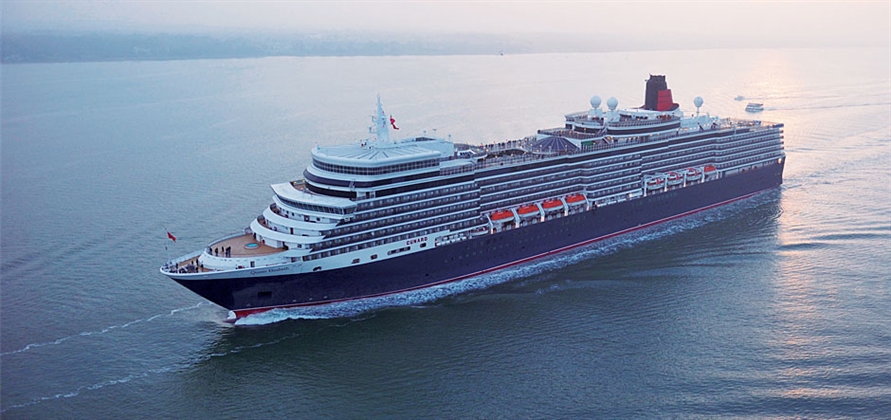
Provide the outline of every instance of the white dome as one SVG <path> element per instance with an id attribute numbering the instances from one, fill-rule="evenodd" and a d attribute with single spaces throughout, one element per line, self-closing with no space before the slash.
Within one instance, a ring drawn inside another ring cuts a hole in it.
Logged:
<path id="1" fill-rule="evenodd" d="M 590 102 L 592 108 L 599 108 L 601 104 L 601 98 L 598 96 L 596 95 L 591 97 Z"/>
<path id="2" fill-rule="evenodd" d="M 694 102 L 695 107 L 697 108 L 701 107 L 703 103 L 703 99 L 700 96 L 696 96 L 698 97 L 695 97 L 693 102 Z"/>
<path id="3" fill-rule="evenodd" d="M 617 108 L 618 102 L 618 100 L 614 97 L 610 97 L 607 102 L 607 105 L 610 110 L 613 111 Z"/>

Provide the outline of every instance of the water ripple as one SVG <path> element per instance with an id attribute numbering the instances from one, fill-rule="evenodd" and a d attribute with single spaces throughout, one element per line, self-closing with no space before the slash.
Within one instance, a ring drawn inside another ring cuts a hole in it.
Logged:
<path id="1" fill-rule="evenodd" d="M 180 312 L 196 309 L 207 303 L 205 302 L 200 302 L 192 306 L 174 309 L 166 313 L 158 314 L 145 318 L 137 319 L 126 323 L 109 326 L 97 331 L 87 331 L 67 336 L 51 341 L 34 343 L 28 344 L 17 350 L 0 353 L 0 357 L 15 354 L 22 353 L 34 348 L 60 344 L 76 337 L 81 337 L 105 334 L 114 330 L 123 329 L 136 324 L 150 322 L 163 316 L 172 316 Z"/>

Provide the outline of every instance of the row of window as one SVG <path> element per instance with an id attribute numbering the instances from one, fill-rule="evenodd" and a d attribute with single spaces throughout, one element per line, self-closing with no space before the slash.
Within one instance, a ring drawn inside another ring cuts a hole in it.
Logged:
<path id="1" fill-rule="evenodd" d="M 739 147 L 750 144 L 763 143 L 776 144 L 779 140 L 779 136 L 777 135 L 769 137 L 765 137 L 758 135 L 756 136 L 747 136 L 743 139 L 737 139 L 732 142 L 728 142 L 718 145 L 718 150 L 722 150 L 732 148 Z"/>
<path id="2" fill-rule="evenodd" d="M 543 196 L 546 197 L 551 196 L 562 187 L 571 187 L 575 189 L 579 189 L 579 180 L 578 178 L 557 182 L 547 183 L 544 182 L 536 183 L 537 187 L 532 187 L 509 191 L 487 196 L 481 197 L 481 203 L 487 203 L 494 202 L 522 195 L 524 199 L 531 196 L 536 196 L 535 193 L 543 192 L 547 193 Z"/>
<path id="3" fill-rule="evenodd" d="M 597 191 L 593 193 L 589 192 L 589 195 L 593 196 L 593 199 L 598 199 L 606 196 L 613 195 L 618 193 L 627 192 L 632 192 L 639 189 L 641 185 L 638 184 L 634 185 L 629 185 L 616 187 L 605 190 Z"/>
<path id="4" fill-rule="evenodd" d="M 570 177 L 576 178 L 578 175 L 578 171 L 573 171 L 573 173 L 563 174 L 554 174 L 542 176 L 523 178 L 518 181 L 508 182 L 501 184 L 488 186 L 480 189 L 483 196 L 497 192 L 512 190 L 523 189 L 530 185 L 547 183 L 559 179 Z"/>
<path id="5" fill-rule="evenodd" d="M 442 214 L 464 210 L 477 207 L 478 203 L 474 201 L 465 201 L 451 206 L 431 208 L 421 212 L 401 213 L 397 216 L 381 220 L 379 220 L 345 228 L 340 228 L 327 232 L 322 232 L 325 236 L 332 239 L 357 232 L 370 231 L 383 226 L 391 226 L 408 221 L 435 216 Z"/>
<path id="6" fill-rule="evenodd" d="M 453 188 L 464 183 L 472 183 L 474 179 L 473 175 L 461 175 L 455 177 L 426 182 L 379 190 L 375 191 L 376 196 L 379 197 L 394 196 L 426 190 L 433 190 L 444 187 L 448 187 L 450 192 L 452 187 Z"/>
<path id="7" fill-rule="evenodd" d="M 601 167 L 590 169 L 584 168 L 580 171 L 583 176 L 588 176 L 606 173 L 611 173 L 618 170 L 629 168 L 639 168 L 641 161 L 637 160 L 635 161 L 631 161 L 618 164 L 606 165 Z"/>
<path id="8" fill-rule="evenodd" d="M 692 154 L 703 153 L 710 153 L 714 154 L 716 147 L 714 144 L 701 146 L 693 148 L 686 148 L 678 150 L 674 150 L 667 152 L 658 153 L 645 156 L 642 160 L 643 165 L 656 161 L 662 161 L 670 158 L 688 156 Z"/>
<path id="9" fill-rule="evenodd" d="M 616 163 L 638 160 L 640 159 L 640 154 L 635 154 L 633 155 L 622 155 L 615 157 L 605 158 L 601 158 L 591 161 L 584 162 L 580 167 L 587 168 L 597 168 Z"/>
<path id="10" fill-rule="evenodd" d="M 478 216 L 478 211 L 474 210 L 458 213 L 454 213 L 439 217 L 400 225 L 392 225 L 388 228 L 354 235 L 347 237 L 343 237 L 327 240 L 318 245 L 314 250 L 319 250 L 372 239 L 372 238 L 385 236 L 436 225 L 446 224 L 461 219 Z"/>
<path id="11" fill-rule="evenodd" d="M 372 228 L 381 224 L 389 224 L 390 219 L 379 220 L 395 214 L 403 214 L 413 212 L 423 208 L 437 207 L 451 203 L 460 202 L 475 203 L 478 199 L 478 194 L 474 192 L 458 195 L 454 195 L 423 202 L 418 202 L 398 207 L 392 207 L 364 215 L 365 217 L 355 219 L 353 222 L 341 226 L 334 230 L 323 232 L 324 235 L 338 236 Z M 366 220 L 376 220 L 371 223 L 358 223 Z"/>
<path id="12" fill-rule="evenodd" d="M 535 194 L 531 194 L 515 197 L 510 199 L 495 201 L 482 205 L 481 208 L 484 211 L 489 211 L 499 208 L 512 207 L 520 204 L 537 201 L 552 197 L 565 195 L 579 191 L 579 186 L 573 183 L 572 185 L 562 188 L 549 188 L 542 192 Z"/>
<path id="13" fill-rule="evenodd" d="M 284 208 L 279 207 L 277 203 L 273 202 L 269 207 L 272 212 L 278 215 L 288 219 L 294 218 L 294 220 L 302 221 L 312 223 L 333 223 L 338 219 L 324 218 L 324 220 L 319 217 L 315 216 L 311 216 L 304 214 L 300 213 L 292 212 Z M 290 229 L 293 231 L 293 228 Z"/>
<path id="14" fill-rule="evenodd" d="M 758 149 L 769 150 L 782 150 L 782 143 L 779 141 L 774 141 L 769 143 L 765 142 L 758 142 L 740 146 L 720 151 L 722 152 L 717 155 L 722 156 L 727 156 L 743 151 L 754 150 Z"/>
<path id="15" fill-rule="evenodd" d="M 476 181 L 480 187 L 484 189 L 489 186 L 498 186 L 511 181 L 523 179 L 537 178 L 545 175 L 569 171 L 574 171 L 578 169 L 562 164 L 542 169 L 526 171 L 519 173 L 510 173 L 512 174 L 493 177 L 481 178 Z"/>
<path id="16" fill-rule="evenodd" d="M 615 172 L 597 176 L 591 177 L 582 177 L 580 181 L 586 184 L 593 184 L 598 182 L 631 175 L 635 175 L 640 173 L 640 168 L 635 168 L 626 170 L 616 173 Z"/>
<path id="17" fill-rule="evenodd" d="M 462 173 L 466 173 L 473 172 L 473 165 L 459 165 L 457 166 L 440 168 L 440 176 L 447 176 Z"/>
<path id="18" fill-rule="evenodd" d="M 663 173 L 675 170 L 676 171 L 683 170 L 690 167 L 695 167 L 704 166 L 714 162 L 714 158 L 710 156 L 704 156 L 697 159 L 688 161 L 679 159 L 666 163 L 660 162 L 656 164 L 649 165 L 648 167 L 642 168 L 642 172 L 647 173 L 656 173 L 660 172 Z M 682 165 L 677 165 L 677 163 L 682 163 Z M 675 165 L 671 165 L 671 163 L 675 163 Z"/>
<path id="19" fill-rule="evenodd" d="M 722 163 L 718 166 L 721 168 L 728 168 L 737 166 L 749 163 L 763 161 L 773 161 L 777 158 L 781 157 L 783 155 L 780 153 L 772 153 L 770 154 L 759 154 L 753 157 L 744 159 L 740 159 Z"/>
<path id="20" fill-rule="evenodd" d="M 589 185 L 586 186 L 586 190 L 590 192 L 613 186 L 633 183 L 635 185 L 639 185 L 640 178 L 636 175 L 617 179 L 613 181 Z"/>
<path id="21" fill-rule="evenodd" d="M 359 175 L 378 175 L 427 168 L 436 167 L 440 164 L 437 159 L 432 159 L 412 162 L 401 164 L 373 167 L 355 167 L 332 164 L 321 161 L 317 159 L 313 159 L 313 166 L 329 172 Z"/>
<path id="22" fill-rule="evenodd" d="M 673 159 L 652 162 L 643 166 L 641 171 L 648 172 L 661 168 L 684 167 L 696 166 L 696 162 L 702 161 L 709 162 L 714 159 L 715 153 L 713 152 L 706 153 L 701 153 L 690 156 L 684 156 Z"/>
<path id="23" fill-rule="evenodd" d="M 338 208 L 305 203 L 291 200 L 282 197 L 278 195 L 276 195 L 281 202 L 296 209 L 304 210 L 322 213 L 327 213 L 340 215 L 351 214 L 355 211 L 355 207 L 342 208 Z"/>
<path id="24" fill-rule="evenodd" d="M 722 155 L 717 158 L 717 162 L 725 162 L 729 160 L 741 158 L 748 156 L 758 155 L 763 154 L 768 154 L 775 153 L 780 151 L 780 149 L 773 147 L 765 147 L 762 145 L 754 145 L 731 154 Z"/>
<path id="25" fill-rule="evenodd" d="M 358 205 L 359 213 L 357 213 L 354 219 L 358 221 L 373 218 L 379 217 L 378 212 L 367 212 L 365 211 L 380 207 L 395 206 L 414 201 L 426 202 L 431 198 L 454 194 L 467 191 L 472 191 L 476 190 L 476 186 L 471 183 L 452 185 L 447 188 L 431 189 L 403 195 L 380 199 L 369 202 L 363 202 Z"/>
<path id="26" fill-rule="evenodd" d="M 342 248 L 330 250 L 302 257 L 303 261 L 310 261 L 359 250 L 405 240 L 416 237 L 420 237 L 433 233 L 446 230 L 456 230 L 468 228 L 481 223 L 478 217 L 474 218 L 418 232 L 414 232 L 392 237 Z"/>

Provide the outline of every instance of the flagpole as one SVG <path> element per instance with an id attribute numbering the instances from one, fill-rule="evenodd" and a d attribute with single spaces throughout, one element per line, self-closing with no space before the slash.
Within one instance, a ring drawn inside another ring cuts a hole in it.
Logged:
<path id="1" fill-rule="evenodd" d="M 171 259 L 170 254 L 167 245 L 166 240 L 169 240 L 169 237 L 168 237 L 164 239 L 164 247 L 167 258 L 167 260 L 166 264 L 169 270 Z M 169 236 L 169 230 L 166 229 L 166 226 L 165 230 Z"/>

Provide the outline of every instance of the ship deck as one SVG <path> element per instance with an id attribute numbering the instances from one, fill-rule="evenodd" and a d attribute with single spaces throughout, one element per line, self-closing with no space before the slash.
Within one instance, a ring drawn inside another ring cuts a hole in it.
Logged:
<path id="1" fill-rule="evenodd" d="M 226 248 L 232 247 L 230 257 L 235 258 L 272 254 L 282 252 L 282 249 L 274 248 L 262 243 L 257 242 L 251 234 L 245 234 L 228 238 L 213 243 L 209 246 L 212 251 L 219 248 L 221 256 Z"/>
<path id="2" fill-rule="evenodd" d="M 225 248 L 231 248 L 229 257 L 234 258 L 240 258 L 273 254 L 285 251 L 282 249 L 274 248 L 262 243 L 257 242 L 251 234 L 245 234 L 223 239 L 213 243 L 209 246 L 210 250 L 214 255 L 225 256 Z M 198 255 L 196 257 L 180 262 L 177 267 L 189 267 L 190 272 L 211 272 L 216 270 L 208 269 L 200 266 L 198 262 Z"/>

